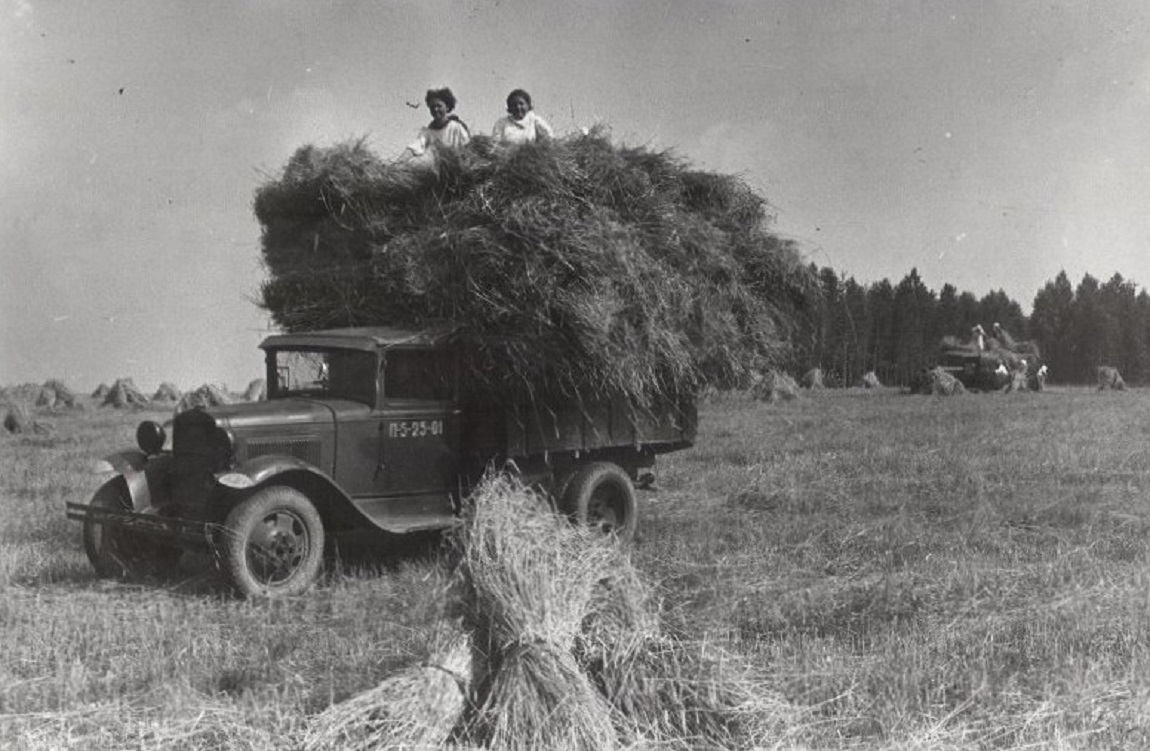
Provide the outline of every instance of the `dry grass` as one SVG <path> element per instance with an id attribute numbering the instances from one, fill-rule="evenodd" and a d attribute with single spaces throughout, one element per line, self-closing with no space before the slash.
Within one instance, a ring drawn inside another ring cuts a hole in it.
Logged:
<path id="1" fill-rule="evenodd" d="M 435 629 L 434 642 L 427 657 L 421 664 L 405 668 L 389 676 L 378 685 L 343 702 L 334 704 L 309 722 L 304 741 L 304 751 L 366 751 L 384 749 L 438 749 L 444 747 L 463 719 L 472 679 L 472 646 L 468 634 L 440 626 Z"/>
<path id="2" fill-rule="evenodd" d="M 627 696 L 627 681 L 670 672 L 698 676 L 696 698 L 742 686 L 754 688 L 728 727 L 739 736 L 730 747 L 941 750 L 1001 748 L 1100 749 L 1150 747 L 1150 507 L 1150 458 L 1137 442 L 1149 393 L 1136 389 L 1120 394 L 1053 388 L 1044 393 L 945 400 L 901 396 L 894 390 L 826 390 L 803 400 L 766 405 L 732 393 L 703 405 L 698 447 L 660 460 L 656 493 L 641 495 L 643 522 L 632 560 L 652 586 L 614 616 L 621 622 L 650 606 L 658 613 L 660 633 L 639 655 L 659 654 L 651 644 L 679 645 L 671 664 L 617 673 L 615 696 Z M 96 583 L 83 557 L 78 528 L 63 518 L 63 503 L 96 489 L 87 464 L 106 449 L 130 445 L 139 414 L 91 409 L 56 415 L 53 435 L 0 436 L 0 747 L 24 749 L 299 749 L 324 712 L 428 658 L 428 635 L 444 614 L 428 600 L 445 585 L 445 568 L 434 546 L 409 559 L 384 556 L 344 562 L 310 595 L 278 604 L 236 601 L 208 566 L 187 564 L 169 578 L 126 584 Z M 683 730 L 680 747 L 694 747 L 689 715 L 654 720 Z M 650 729 L 634 747 L 661 748 Z"/>

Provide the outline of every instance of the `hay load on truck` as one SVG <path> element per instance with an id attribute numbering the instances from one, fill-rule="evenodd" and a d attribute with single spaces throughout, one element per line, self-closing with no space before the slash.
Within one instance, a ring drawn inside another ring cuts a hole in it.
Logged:
<path id="1" fill-rule="evenodd" d="M 938 367 L 962 383 L 965 388 L 976 391 L 1013 390 L 1044 390 L 1046 370 L 1036 343 L 1032 341 L 1016 341 L 1000 324 L 994 323 L 993 328 L 994 336 L 988 336 L 981 325 L 974 326 L 968 340 L 962 341 L 952 336 L 943 337 L 939 348 Z"/>
<path id="2" fill-rule="evenodd" d="M 464 148 L 439 152 L 429 168 L 380 160 L 359 141 L 327 148 L 303 147 L 254 198 L 266 270 L 260 302 L 283 332 L 267 338 L 267 402 L 199 408 L 176 415 L 170 450 L 154 422 L 140 425 L 139 446 L 109 461 L 118 473 L 87 506 L 71 504 L 68 512 L 85 524 L 87 549 L 98 572 L 115 576 L 139 560 L 170 555 L 172 543 L 213 546 L 238 588 L 246 594 L 279 595 L 304 590 L 316 576 L 326 532 L 363 523 L 397 532 L 449 525 L 486 467 L 509 468 L 550 493 L 563 513 L 622 538 L 633 536 L 637 521 L 634 488 L 651 480 L 655 456 L 692 445 L 696 429 L 695 395 L 705 386 L 743 386 L 786 359 L 793 322 L 817 286 L 794 246 L 769 232 L 764 200 L 738 178 L 693 170 L 671 153 L 616 146 L 603 132 L 593 132 L 509 148 L 478 135 Z"/>
<path id="3" fill-rule="evenodd" d="M 561 511 L 575 520 L 628 540 L 638 524 L 634 485 L 652 482 L 655 456 L 692 445 L 696 428 L 695 407 L 690 399 L 641 409 L 624 398 L 580 403 L 499 405 L 469 403 L 460 390 L 461 357 L 448 328 L 417 331 L 381 328 L 358 328 L 269 336 L 265 341 L 268 401 L 184 410 L 173 419 L 171 447 L 160 424 L 145 420 L 137 431 L 139 447 L 107 458 L 108 468 L 118 473 L 99 490 L 91 504 L 68 504 L 68 515 L 84 523 L 84 545 L 93 566 L 104 576 L 122 575 L 186 548 L 217 551 L 230 580 L 246 595 L 280 595 L 303 592 L 320 572 L 325 538 L 335 532 L 372 526 L 395 534 L 453 526 L 463 499 L 490 467 L 513 463 L 522 478 L 554 496 Z"/>

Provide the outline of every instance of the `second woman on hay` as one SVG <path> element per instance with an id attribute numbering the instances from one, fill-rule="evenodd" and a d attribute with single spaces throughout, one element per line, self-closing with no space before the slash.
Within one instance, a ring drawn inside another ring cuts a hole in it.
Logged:
<path id="1" fill-rule="evenodd" d="M 425 101 L 432 118 L 431 122 L 420 130 L 418 139 L 406 148 L 413 156 L 422 157 L 435 147 L 459 148 L 470 142 L 470 133 L 466 125 L 452 113 L 456 104 L 456 99 L 450 88 L 427 90 Z"/>
<path id="2" fill-rule="evenodd" d="M 507 115 L 499 119 L 495 124 L 492 136 L 495 141 L 509 144 L 517 144 L 528 143 L 553 137 L 553 131 L 547 122 L 534 113 L 530 94 L 522 89 L 515 89 L 507 96 L 506 103 Z"/>

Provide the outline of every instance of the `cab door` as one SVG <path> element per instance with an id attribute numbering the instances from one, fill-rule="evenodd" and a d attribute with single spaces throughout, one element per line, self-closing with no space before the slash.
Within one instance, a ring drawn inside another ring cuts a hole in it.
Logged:
<path id="1" fill-rule="evenodd" d="M 384 412 L 380 428 L 380 464 L 389 517 L 393 517 L 393 525 L 404 525 L 411 529 L 429 526 L 440 526 L 454 517 L 455 499 L 458 488 L 460 416 L 457 395 L 457 361 L 451 349 L 396 348 L 384 351 L 383 370 Z"/>

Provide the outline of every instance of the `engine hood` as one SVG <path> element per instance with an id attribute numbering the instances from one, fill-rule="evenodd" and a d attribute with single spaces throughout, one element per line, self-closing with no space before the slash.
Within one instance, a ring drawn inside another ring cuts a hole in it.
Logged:
<path id="1" fill-rule="evenodd" d="M 221 428 L 234 431 L 265 428 L 281 428 L 289 426 L 317 426 L 330 425 L 334 422 L 368 414 L 371 408 L 359 402 L 340 400 L 316 400 L 304 398 L 286 398 L 259 402 L 244 403 L 211 407 L 206 410 Z"/>

